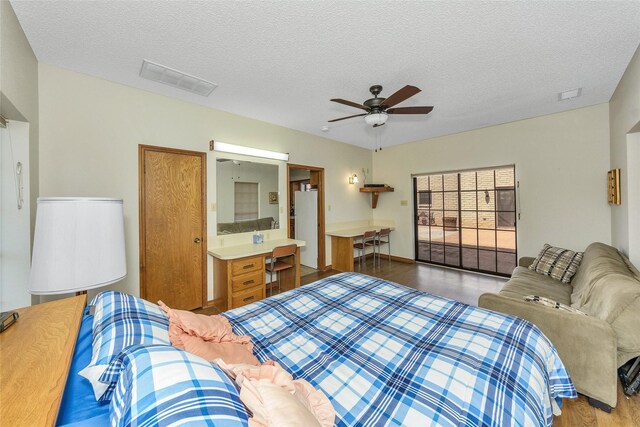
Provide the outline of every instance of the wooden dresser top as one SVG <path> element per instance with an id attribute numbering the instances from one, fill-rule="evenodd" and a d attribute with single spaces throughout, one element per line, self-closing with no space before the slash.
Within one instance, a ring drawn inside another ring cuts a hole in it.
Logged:
<path id="1" fill-rule="evenodd" d="M 56 422 L 69 370 L 86 301 L 86 294 L 15 310 L 21 315 L 18 320 L 4 332 L 0 333 L 0 424 L 10 426 L 53 426 Z"/>

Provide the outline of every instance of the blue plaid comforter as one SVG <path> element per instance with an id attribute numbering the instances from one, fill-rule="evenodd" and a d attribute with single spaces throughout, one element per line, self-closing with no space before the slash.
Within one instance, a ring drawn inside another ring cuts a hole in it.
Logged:
<path id="1" fill-rule="evenodd" d="M 235 334 L 250 334 L 259 360 L 274 359 L 297 378 L 304 378 L 328 396 L 337 412 L 336 425 L 341 426 L 513 426 L 552 426 L 552 402 L 560 408 L 563 398 L 576 397 L 576 391 L 555 349 L 538 328 L 525 320 L 477 308 L 361 274 L 342 273 L 286 293 L 223 313 L 232 323 Z"/>

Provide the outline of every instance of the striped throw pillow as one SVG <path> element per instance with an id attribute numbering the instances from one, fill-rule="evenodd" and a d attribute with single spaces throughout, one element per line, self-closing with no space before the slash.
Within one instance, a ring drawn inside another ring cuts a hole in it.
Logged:
<path id="1" fill-rule="evenodd" d="M 571 279 L 577 271 L 583 256 L 583 252 L 576 252 L 561 248 L 554 247 L 546 243 L 543 248 L 534 261 L 529 267 L 529 269 L 536 272 L 550 277 L 563 283 L 570 283 Z"/>

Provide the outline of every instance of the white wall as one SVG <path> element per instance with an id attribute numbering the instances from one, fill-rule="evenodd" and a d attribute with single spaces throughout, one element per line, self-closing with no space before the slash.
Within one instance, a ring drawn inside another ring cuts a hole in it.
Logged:
<path id="1" fill-rule="evenodd" d="M 638 221 L 638 213 L 630 210 L 629 199 L 630 184 L 629 179 L 629 171 L 626 167 L 628 158 L 627 145 L 627 135 L 640 120 L 640 46 L 636 51 L 618 85 L 609 103 L 610 107 L 610 168 L 621 168 L 621 205 L 612 205 L 612 244 L 626 254 L 629 254 L 629 223 L 635 215 L 635 221 Z"/>
<path id="2" fill-rule="evenodd" d="M 226 202 L 218 204 L 217 213 L 217 222 L 229 223 L 234 222 L 235 186 L 235 182 L 245 182 L 258 183 L 259 211 L 259 218 L 272 217 L 275 221 L 279 221 L 279 204 L 271 204 L 269 201 L 269 192 L 279 192 L 279 184 L 278 165 L 264 164 L 256 162 L 241 162 L 237 165 L 232 161 L 226 162 L 217 162 L 216 184 L 217 198 Z"/>
<path id="3" fill-rule="evenodd" d="M 611 220 L 606 194 L 606 173 L 609 167 L 609 147 L 608 104 L 585 108 L 387 148 L 373 155 L 373 182 L 389 184 L 396 192 L 381 194 L 373 218 L 395 220 L 396 231 L 392 233 L 392 251 L 394 255 L 414 259 L 412 174 L 440 172 L 516 164 L 516 178 L 520 183 L 521 218 L 518 222 L 518 256 L 535 255 L 545 242 L 582 251 L 592 241 L 611 242 Z M 402 206 L 401 201 L 408 201 L 407 206 Z"/>
<path id="4" fill-rule="evenodd" d="M 640 267 L 640 132 L 636 132 L 627 135 L 627 164 L 628 178 L 627 182 L 628 188 L 627 194 L 628 204 L 628 233 L 629 237 L 628 246 L 628 255 L 631 261 L 636 267 Z"/>
<path id="5" fill-rule="evenodd" d="M 371 220 L 372 216 L 368 199 L 347 183 L 348 175 L 354 170 L 371 167 L 371 151 L 270 124 L 184 102 L 40 63 L 39 67 L 40 103 L 40 195 L 45 196 L 96 196 L 124 198 L 124 205 L 128 276 L 125 280 L 110 287 L 139 295 L 138 230 L 138 144 L 172 147 L 206 152 L 211 139 L 291 154 L 290 163 L 325 167 L 326 201 L 326 227 L 342 222 Z M 211 209 L 216 197 L 215 180 L 216 172 L 215 155 L 208 155 L 207 166 L 208 246 L 251 242 L 251 232 L 216 238 L 216 212 Z M 280 165 L 280 201 L 281 215 L 285 215 L 286 193 L 286 169 Z M 266 238 L 286 237 L 286 226 L 265 234 Z M 330 240 L 327 240 L 327 255 L 330 260 Z"/>
<path id="6" fill-rule="evenodd" d="M 24 122 L 10 121 L 6 129 L 0 129 L 0 171 L 1 175 L 0 200 L 0 311 L 5 311 L 31 305 L 31 297 L 27 290 L 29 275 L 31 254 L 30 235 L 30 205 L 29 182 L 29 124 Z M 16 174 L 16 167 L 19 162 L 22 166 L 22 182 Z M 21 209 L 17 206 L 19 196 L 23 201 Z M 16 187 L 22 187 L 23 191 L 19 193 Z"/>
<path id="7" fill-rule="evenodd" d="M 38 121 L 38 66 L 36 58 L 18 21 L 9 1 L 0 1 L 0 114 L 11 120 L 28 122 L 28 163 L 26 170 L 25 181 L 28 185 L 25 190 L 29 205 L 26 210 L 30 216 L 30 232 L 20 238 L 25 241 L 16 242 L 22 249 L 26 245 L 29 249 L 29 253 L 35 225 L 36 201 L 39 194 L 38 139 L 39 128 Z M 6 285 L 20 294 L 19 300 L 21 305 L 29 305 L 31 300 L 23 297 L 24 290 L 14 289 L 4 278 L 0 282 L 0 288 L 4 289 Z M 10 255 L 4 253 L 4 249 L 0 256 L 4 259 Z M 21 286 L 25 284 L 20 280 Z"/>

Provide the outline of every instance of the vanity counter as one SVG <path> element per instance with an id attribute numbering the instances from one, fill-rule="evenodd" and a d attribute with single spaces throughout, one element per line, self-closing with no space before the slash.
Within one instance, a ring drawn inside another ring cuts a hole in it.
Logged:
<path id="1" fill-rule="evenodd" d="M 301 240 L 291 239 L 279 239 L 266 241 L 260 244 L 247 244 L 231 246 L 210 248 L 208 250 L 209 255 L 210 255 L 221 260 L 230 260 L 252 256 L 271 253 L 275 247 L 295 244 L 299 247 L 303 247 L 306 246 L 306 242 Z"/>

